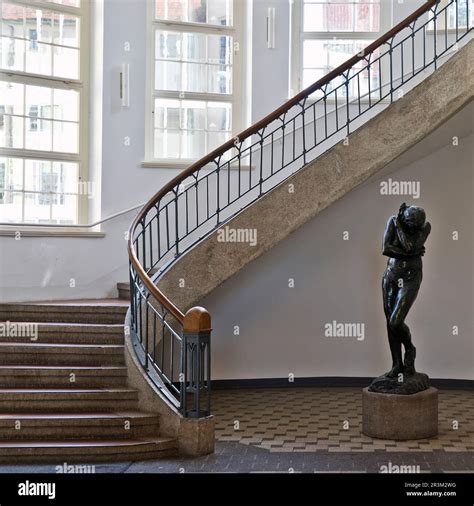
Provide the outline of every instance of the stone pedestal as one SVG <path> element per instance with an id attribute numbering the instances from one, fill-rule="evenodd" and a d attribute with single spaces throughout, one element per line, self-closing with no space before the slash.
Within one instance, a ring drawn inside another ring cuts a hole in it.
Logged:
<path id="1" fill-rule="evenodd" d="M 367 387 L 363 389 L 363 433 L 367 436 L 384 439 L 401 440 L 422 439 L 436 436 L 438 432 L 438 390 L 431 387 L 418 393 L 406 395 L 370 392 Z"/>

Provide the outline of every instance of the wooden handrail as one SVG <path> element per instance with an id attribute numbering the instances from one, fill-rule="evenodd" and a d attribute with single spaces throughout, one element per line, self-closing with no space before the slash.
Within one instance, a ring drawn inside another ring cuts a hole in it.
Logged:
<path id="1" fill-rule="evenodd" d="M 143 220 L 150 209 L 164 196 L 192 174 L 201 169 L 221 156 L 235 145 L 234 139 L 238 138 L 240 142 L 250 137 L 273 122 L 300 102 L 325 85 L 329 84 L 335 77 L 343 74 L 368 55 L 386 43 L 402 30 L 407 28 L 421 16 L 437 4 L 441 0 L 427 0 L 425 4 L 421 6 L 410 15 L 372 43 L 359 53 L 355 55 L 320 79 L 297 94 L 271 113 L 254 124 L 233 138 L 229 140 L 182 171 L 174 178 L 161 188 L 144 206 L 135 218 L 129 229 L 128 248 L 129 259 L 142 283 L 146 286 L 152 296 L 158 301 L 183 325 L 185 314 L 169 300 L 157 287 L 150 278 L 139 261 L 133 246 L 133 234 L 139 223 Z"/>

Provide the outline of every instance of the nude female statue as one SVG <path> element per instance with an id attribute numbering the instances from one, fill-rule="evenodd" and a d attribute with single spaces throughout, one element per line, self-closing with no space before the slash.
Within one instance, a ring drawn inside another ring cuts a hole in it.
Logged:
<path id="1" fill-rule="evenodd" d="M 410 331 L 404 320 L 417 296 L 422 279 L 422 257 L 425 252 L 425 242 L 431 230 L 431 225 L 426 220 L 425 210 L 416 206 L 407 206 L 404 202 L 399 209 L 398 216 L 393 216 L 389 219 L 384 233 L 383 244 L 383 254 L 389 258 L 382 282 L 384 309 L 387 325 L 388 336 L 392 359 L 392 369 L 384 375 L 389 378 L 393 378 L 402 373 L 408 376 L 415 374 L 415 365 L 416 349 L 412 343 Z M 402 359 L 402 343 L 405 350 L 404 363 Z"/>

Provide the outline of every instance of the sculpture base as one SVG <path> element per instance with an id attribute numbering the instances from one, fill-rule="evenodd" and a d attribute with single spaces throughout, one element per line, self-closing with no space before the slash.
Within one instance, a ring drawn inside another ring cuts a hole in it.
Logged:
<path id="1" fill-rule="evenodd" d="M 384 375 L 374 379 L 369 387 L 369 391 L 388 394 L 410 395 L 429 389 L 430 385 L 429 377 L 423 373 L 414 373 L 416 374 L 404 376 L 403 383 L 399 381 L 398 377 L 390 378 Z"/>
<path id="2" fill-rule="evenodd" d="M 402 395 L 371 392 L 368 387 L 363 389 L 363 433 L 368 436 L 376 438 L 398 440 L 422 439 L 436 436 L 438 432 L 438 390 L 430 386 L 430 388 L 411 395 Z"/>

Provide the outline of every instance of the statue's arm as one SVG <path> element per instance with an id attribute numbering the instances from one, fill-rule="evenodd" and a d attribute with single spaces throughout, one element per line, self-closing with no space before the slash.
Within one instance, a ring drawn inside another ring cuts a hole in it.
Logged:
<path id="1" fill-rule="evenodd" d="M 401 222 L 399 218 L 398 219 L 397 217 L 395 226 L 397 235 L 400 242 L 402 246 L 405 251 L 411 253 L 414 249 L 415 245 L 415 241 L 411 241 L 406 235 L 403 229 Z"/>
<path id="2" fill-rule="evenodd" d="M 416 240 L 415 247 L 417 251 L 423 248 L 427 238 L 429 235 L 431 231 L 431 224 L 428 222 L 426 222 Z"/>
<path id="3" fill-rule="evenodd" d="M 405 251 L 401 248 L 393 244 L 396 232 L 396 228 L 395 223 L 396 217 L 392 216 L 388 220 L 383 239 L 383 246 L 382 251 L 383 255 L 394 258 L 398 258 L 400 259 L 405 258 L 408 256 Z"/>

